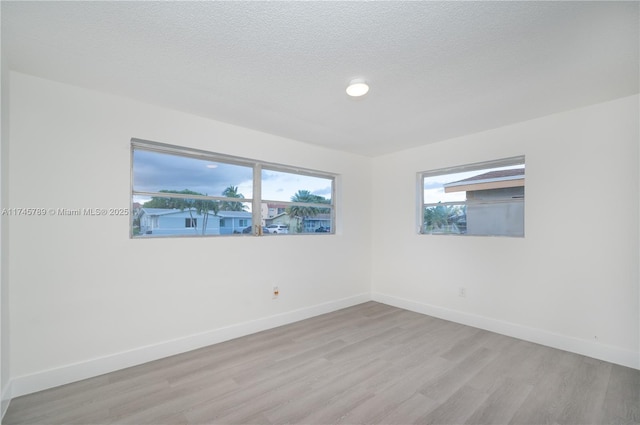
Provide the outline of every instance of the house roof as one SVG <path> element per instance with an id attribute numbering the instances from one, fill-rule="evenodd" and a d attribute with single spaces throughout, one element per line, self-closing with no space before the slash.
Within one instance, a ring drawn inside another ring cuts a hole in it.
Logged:
<path id="1" fill-rule="evenodd" d="M 144 208 L 143 206 L 142 211 L 143 214 L 152 215 L 165 215 L 175 213 L 179 213 L 185 211 L 189 211 L 187 210 L 174 209 L 154 208 Z"/>
<path id="2" fill-rule="evenodd" d="M 218 211 L 217 215 L 224 218 L 249 218 L 253 217 L 251 212 L 243 211 Z"/>
<path id="3" fill-rule="evenodd" d="M 443 185 L 446 193 L 465 191 L 497 189 L 502 188 L 524 186 L 525 172 L 524 168 L 512 169 L 492 171 L 474 176 L 468 178 Z"/>
<path id="4" fill-rule="evenodd" d="M 284 216 L 288 216 L 290 215 L 286 212 L 284 212 L 279 214 L 278 214 L 272 217 L 267 218 L 270 220 L 271 220 L 279 218 Z"/>
<path id="5" fill-rule="evenodd" d="M 498 170 L 485 173 L 454 182 L 449 183 L 444 186 L 446 186 L 459 184 L 465 182 L 492 181 L 499 179 L 510 178 L 517 178 L 524 177 L 525 172 L 525 168 L 517 168 L 519 169 Z"/>
<path id="6" fill-rule="evenodd" d="M 189 212 L 189 209 L 180 210 L 182 209 L 174 209 L 152 208 L 142 208 L 142 212 L 148 215 L 158 215 L 156 216 L 164 215 L 180 213 Z M 220 211 L 216 214 L 220 217 L 225 218 L 251 218 L 252 214 L 250 212 L 242 211 Z M 190 211 L 195 212 L 198 211 L 193 207 Z M 210 210 L 209 212 L 210 215 L 215 215 Z"/>
<path id="7" fill-rule="evenodd" d="M 142 212 L 143 214 L 159 216 L 164 215 L 187 213 L 191 212 L 193 213 L 197 213 L 197 210 L 195 208 L 187 209 L 175 209 L 153 208 L 142 208 Z"/>

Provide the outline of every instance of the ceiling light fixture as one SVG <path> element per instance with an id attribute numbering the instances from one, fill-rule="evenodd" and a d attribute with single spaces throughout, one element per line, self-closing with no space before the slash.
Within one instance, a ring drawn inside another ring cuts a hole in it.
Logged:
<path id="1" fill-rule="evenodd" d="M 351 81 L 346 89 L 346 93 L 350 96 L 355 97 L 359 97 L 365 95 L 369 91 L 369 87 L 364 80 L 360 79 L 355 79 Z"/>

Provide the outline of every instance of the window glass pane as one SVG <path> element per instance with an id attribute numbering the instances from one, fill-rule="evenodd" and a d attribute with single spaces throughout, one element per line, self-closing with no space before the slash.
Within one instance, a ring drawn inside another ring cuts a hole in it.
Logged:
<path id="1" fill-rule="evenodd" d="M 525 172 L 524 157 L 515 159 L 492 162 L 490 166 L 482 167 L 482 164 L 452 168 L 442 172 L 435 171 L 423 173 L 422 185 L 423 193 L 423 204 L 421 222 L 421 234 L 445 234 L 507 236 L 524 236 L 524 214 Z M 509 165 L 496 166 L 496 162 L 509 163 Z"/>
<path id="2" fill-rule="evenodd" d="M 333 224 L 331 199 L 334 180 L 330 178 L 263 169 L 261 174 L 262 180 L 262 198 L 268 201 L 262 203 L 262 220 L 265 226 L 263 233 L 271 235 L 278 234 L 299 234 L 303 233 L 312 234 L 332 233 Z"/>
<path id="3" fill-rule="evenodd" d="M 264 169 L 262 171 L 262 199 L 274 201 L 315 203 L 331 203 L 333 179 Z"/>
<path id="4" fill-rule="evenodd" d="M 133 156 L 133 190 L 140 192 L 167 192 L 193 194 L 213 196 L 228 196 L 230 187 L 232 196 L 239 195 L 251 200 L 253 189 L 253 169 L 250 167 L 182 156 L 135 149 Z"/>
<path id="5" fill-rule="evenodd" d="M 458 202 L 466 200 L 466 191 L 461 188 L 465 183 L 465 181 L 476 180 L 484 174 L 491 173 L 494 177 L 487 175 L 484 180 L 489 179 L 497 180 L 501 174 L 507 176 L 511 173 L 515 173 L 517 178 L 520 172 L 520 177 L 524 177 L 524 164 L 508 166 L 482 169 L 473 171 L 455 172 L 430 176 L 424 178 L 423 184 L 424 190 L 424 203 Z M 520 171 L 506 171 L 502 173 L 497 172 L 505 170 L 522 170 Z"/>
<path id="6" fill-rule="evenodd" d="M 211 200 L 154 197 L 143 204 L 134 201 L 133 237 L 180 236 L 240 235 L 251 233 L 252 214 L 250 210 L 251 204 L 246 202 L 239 202 L 236 210 L 224 210 L 223 201 Z"/>
<path id="7" fill-rule="evenodd" d="M 267 204 L 263 204 L 263 213 L 262 217 L 265 224 L 263 231 L 264 234 L 302 234 L 300 233 L 313 234 L 332 233 L 332 209 L 328 207 L 304 206 L 293 204 L 289 205 L 282 214 L 278 214 L 274 216 L 269 216 L 266 212 L 272 210 L 264 208 Z"/>

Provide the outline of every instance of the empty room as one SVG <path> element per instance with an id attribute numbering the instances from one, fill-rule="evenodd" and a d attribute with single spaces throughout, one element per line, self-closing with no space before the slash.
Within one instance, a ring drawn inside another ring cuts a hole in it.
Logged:
<path id="1" fill-rule="evenodd" d="M 2 424 L 640 424 L 640 2 L 456 2 L 285 2 L 1 1 L 0 288 L 0 378 Z"/>

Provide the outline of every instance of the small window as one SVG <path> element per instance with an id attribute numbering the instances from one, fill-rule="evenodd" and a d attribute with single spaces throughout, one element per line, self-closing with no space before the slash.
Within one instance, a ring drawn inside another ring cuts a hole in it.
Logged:
<path id="1" fill-rule="evenodd" d="M 197 228 L 197 219 L 195 218 L 186 218 L 185 221 L 185 227 L 188 228 Z"/>
<path id="2" fill-rule="evenodd" d="M 421 234 L 435 234 L 524 237 L 525 175 L 524 156 L 423 172 L 419 174 L 420 195 L 419 228 Z"/>

